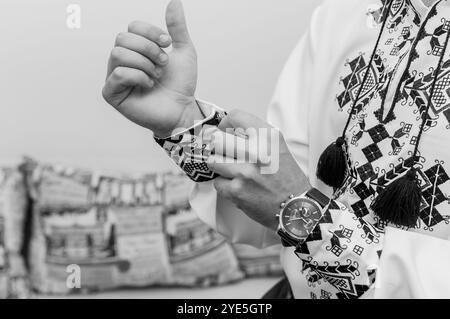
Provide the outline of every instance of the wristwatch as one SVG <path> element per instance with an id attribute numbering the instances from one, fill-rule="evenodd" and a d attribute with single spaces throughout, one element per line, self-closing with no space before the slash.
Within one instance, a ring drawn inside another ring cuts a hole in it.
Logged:
<path id="1" fill-rule="evenodd" d="M 314 229 L 324 214 L 325 208 L 329 203 L 330 199 L 316 188 L 312 188 L 304 194 L 296 197 L 292 194 L 287 201 L 281 204 L 281 211 L 276 215 L 279 220 L 279 224 L 277 233 L 281 238 L 283 246 L 288 247 L 294 246 L 295 247 L 304 242 Z"/>

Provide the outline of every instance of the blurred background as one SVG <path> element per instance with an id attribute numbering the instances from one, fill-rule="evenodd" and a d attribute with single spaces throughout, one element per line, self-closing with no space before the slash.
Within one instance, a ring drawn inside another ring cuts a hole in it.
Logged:
<path id="1" fill-rule="evenodd" d="M 168 0 L 126 0 L 117 1 L 95 0 L 1 0 L 0 27 L 2 31 L 0 57 L 1 72 L 0 141 L 0 162 L 14 161 L 25 153 L 47 162 L 61 162 L 90 168 L 115 169 L 140 172 L 167 169 L 172 165 L 161 150 L 153 142 L 151 133 L 125 120 L 102 100 L 101 93 L 105 75 L 107 59 L 117 33 L 125 31 L 129 22 L 139 19 L 165 27 L 164 14 Z M 285 61 L 307 26 L 312 12 L 321 0 L 191 0 L 183 0 L 191 34 L 199 53 L 199 79 L 197 96 L 215 103 L 225 108 L 240 108 L 264 117 L 278 76 Z M 70 29 L 66 26 L 67 8 L 71 3 L 81 6 L 81 29 Z"/>

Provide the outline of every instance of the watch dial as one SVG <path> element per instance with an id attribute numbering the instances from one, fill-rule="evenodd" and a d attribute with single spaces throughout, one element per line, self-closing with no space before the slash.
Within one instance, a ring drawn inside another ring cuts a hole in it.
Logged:
<path id="1" fill-rule="evenodd" d="M 283 210 L 281 217 L 281 223 L 286 232 L 287 232 L 292 236 L 300 239 L 307 237 L 311 233 L 315 226 L 322 216 L 320 209 L 315 203 L 307 199 L 299 198 L 301 199 L 295 199 L 288 203 Z"/>

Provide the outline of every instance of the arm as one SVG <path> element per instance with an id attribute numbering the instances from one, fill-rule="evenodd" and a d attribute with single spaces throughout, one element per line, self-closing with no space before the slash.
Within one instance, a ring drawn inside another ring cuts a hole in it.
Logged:
<path id="1" fill-rule="evenodd" d="M 284 68 L 280 77 L 268 111 L 268 121 L 276 127 L 282 128 L 289 148 L 303 172 L 308 172 L 308 157 L 309 145 L 307 109 L 309 96 L 308 74 L 312 73 L 313 61 L 313 43 L 310 29 L 302 38 L 290 56 Z M 193 208 L 203 220 L 233 242 L 248 244 L 257 247 L 264 247 L 281 243 L 274 230 L 266 227 L 246 216 L 225 194 L 218 193 L 212 181 L 198 184 L 194 188 L 190 201 Z M 300 193 L 308 187 L 309 183 L 306 176 L 297 192 Z M 239 111 L 231 111 L 227 120 L 233 117 L 238 118 L 242 115 Z M 317 9 L 312 20 L 316 24 Z M 210 136 L 203 138 L 204 142 L 210 140 Z M 180 166 L 179 158 L 174 159 Z M 227 126 L 226 122 L 222 127 Z"/>
<path id="2" fill-rule="evenodd" d="M 115 46 L 111 53 L 108 65 L 107 77 L 103 92 L 104 99 L 123 115 L 135 123 L 153 131 L 156 137 L 180 137 L 186 132 L 186 128 L 192 128 L 195 123 L 204 119 L 194 97 L 197 78 L 197 59 L 195 49 L 188 32 L 180 0 L 172 0 L 168 5 L 166 16 L 168 33 L 153 25 L 138 21 L 132 22 L 128 28 L 128 32 L 121 33 L 117 36 Z M 191 199 L 192 206 L 202 219 L 233 241 L 259 246 L 278 244 L 279 240 L 273 231 L 256 222 L 243 213 L 225 196 L 216 192 L 212 180 L 204 179 L 196 186 Z M 309 64 L 308 58 L 301 52 L 307 52 L 308 41 L 303 40 L 288 63 L 280 79 L 279 85 L 281 93 L 275 95 L 271 115 L 284 113 L 284 117 L 291 111 L 287 108 L 279 108 L 290 98 L 282 92 L 297 90 L 296 84 L 290 82 L 300 75 L 299 81 L 307 81 L 307 74 L 298 71 L 302 64 Z M 174 149 L 179 147 L 166 141 L 159 140 L 161 146 L 170 146 L 165 150 L 186 171 L 190 165 L 183 167 L 184 161 L 177 158 Z M 172 44 L 173 50 L 166 54 L 165 49 Z M 300 101 L 298 95 L 295 101 L 291 101 L 291 107 Z M 300 152 L 299 156 L 303 158 L 308 157 Z M 207 176 L 208 168 L 203 165 Z M 182 143 L 187 147 L 184 139 Z"/>
<path id="3" fill-rule="evenodd" d="M 214 135 L 221 132 L 218 127 L 225 115 L 224 111 L 215 105 L 202 101 L 198 101 L 199 106 L 206 118 L 186 130 L 165 139 L 155 138 L 157 142 L 180 168 L 185 172 L 187 176 L 197 183 L 190 197 L 190 203 L 193 209 L 202 220 L 215 229 L 231 241 L 237 243 L 243 243 L 258 247 L 264 247 L 279 244 L 279 239 L 274 232 L 246 216 L 236 205 L 227 198 L 218 194 L 214 186 L 214 180 L 220 175 L 211 170 L 208 160 L 212 155 Z"/>
<path id="4" fill-rule="evenodd" d="M 308 112 L 310 86 L 309 75 L 313 72 L 314 62 L 313 58 L 315 49 L 315 45 L 313 41 L 318 21 L 319 7 L 313 15 L 310 27 L 294 49 L 284 67 L 268 110 L 268 121 L 275 127 L 282 129 L 289 149 L 303 172 L 308 172 L 309 137 Z M 215 189 L 213 183 L 200 183 L 196 185 L 191 197 L 191 204 L 199 216 L 211 226 L 231 240 L 235 242 L 243 243 L 258 247 L 262 247 L 279 244 L 280 240 L 273 230 L 262 225 L 246 215 L 226 196 Z M 309 183 L 306 176 L 297 192 L 300 192 L 308 187 Z M 230 115 L 239 118 L 239 111 L 232 111 Z"/>

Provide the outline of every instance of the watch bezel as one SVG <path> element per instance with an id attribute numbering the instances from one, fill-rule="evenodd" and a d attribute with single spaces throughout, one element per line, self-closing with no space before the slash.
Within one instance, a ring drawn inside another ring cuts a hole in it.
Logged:
<path id="1" fill-rule="evenodd" d="M 291 199 L 288 200 L 280 211 L 278 218 L 279 218 L 279 229 L 290 236 L 291 237 L 296 240 L 301 240 L 305 239 L 305 237 L 301 237 L 294 234 L 285 227 L 283 221 L 283 216 L 286 209 L 289 205 L 290 204 L 295 201 L 300 201 L 307 202 L 313 206 L 320 212 L 322 212 L 322 209 L 319 203 L 318 203 L 314 200 L 306 197 L 300 196 L 302 197 L 295 197 Z"/>

